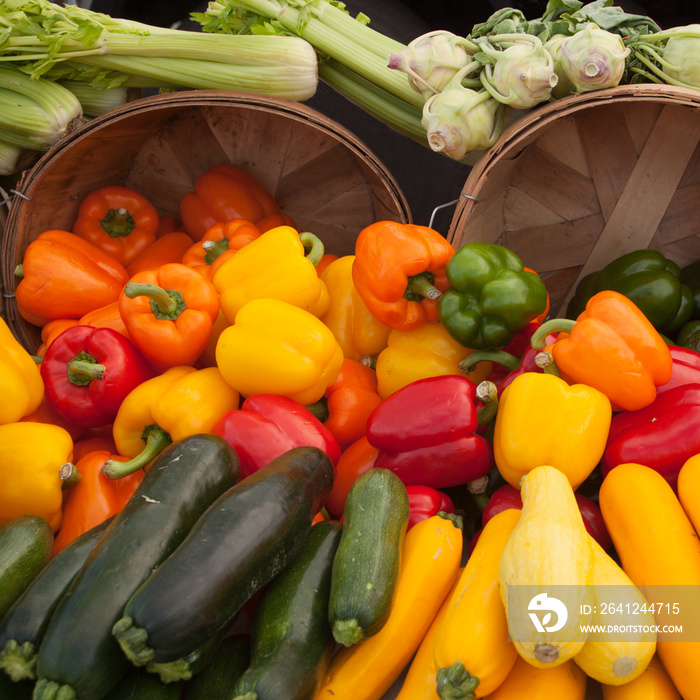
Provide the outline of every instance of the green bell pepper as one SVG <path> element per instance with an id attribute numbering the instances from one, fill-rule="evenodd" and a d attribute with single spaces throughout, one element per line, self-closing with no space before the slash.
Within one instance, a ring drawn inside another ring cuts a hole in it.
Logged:
<path id="1" fill-rule="evenodd" d="M 519 330 L 523 328 L 545 310 L 547 302 L 547 290 L 541 278 L 532 272 L 524 270 L 522 260 L 514 253 L 501 245 L 484 243 L 468 243 L 459 248 L 447 263 L 445 270 L 450 286 L 442 295 L 438 303 L 438 313 L 439 321 L 453 338 L 466 347 L 472 349 L 497 348 L 505 346 Z"/>
<path id="2" fill-rule="evenodd" d="M 682 326 L 678 332 L 675 344 L 682 347 L 688 348 L 700 353 L 700 320 L 691 320 Z"/>
<path id="3" fill-rule="evenodd" d="M 612 290 L 624 295 L 637 305 L 656 329 L 667 334 L 671 335 L 692 318 L 697 306 L 691 288 L 680 280 L 681 271 L 678 265 L 657 251 L 645 249 L 631 252 L 614 259 L 598 272 L 593 272 L 581 280 L 567 309 L 567 315 L 575 319 L 584 309 L 589 298 L 599 291 Z"/>
<path id="4" fill-rule="evenodd" d="M 695 300 L 695 311 L 692 319 L 700 320 L 700 260 L 699 260 L 683 268 L 680 273 L 680 282 L 689 286 Z"/>

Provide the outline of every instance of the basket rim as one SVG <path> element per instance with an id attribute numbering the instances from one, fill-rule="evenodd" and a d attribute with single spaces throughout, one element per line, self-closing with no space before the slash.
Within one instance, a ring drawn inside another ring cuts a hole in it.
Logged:
<path id="1" fill-rule="evenodd" d="M 506 128 L 493 146 L 486 151 L 473 166 L 466 180 L 454 212 L 447 237 L 453 241 L 471 215 L 473 209 L 479 201 L 478 195 L 489 171 L 514 149 L 557 119 L 587 108 L 606 105 L 616 102 L 636 101 L 640 100 L 700 107 L 700 90 L 664 84 L 646 83 L 640 83 L 620 86 L 573 95 L 551 101 L 535 108 Z"/>
<path id="2" fill-rule="evenodd" d="M 151 95 L 132 100 L 73 128 L 46 152 L 42 154 L 32 166 L 22 173 L 16 187 L 17 191 L 27 196 L 31 195 L 32 184 L 36 177 L 75 142 L 90 137 L 94 133 L 134 114 L 164 108 L 223 106 L 246 108 L 285 116 L 297 121 L 305 123 L 339 140 L 357 157 L 373 170 L 390 190 L 403 219 L 411 223 L 412 217 L 409 204 L 396 179 L 369 146 L 346 127 L 305 104 L 288 99 L 238 91 L 216 90 L 183 90 L 175 92 Z M 12 207 L 10 203 L 8 218 L 12 218 Z"/>

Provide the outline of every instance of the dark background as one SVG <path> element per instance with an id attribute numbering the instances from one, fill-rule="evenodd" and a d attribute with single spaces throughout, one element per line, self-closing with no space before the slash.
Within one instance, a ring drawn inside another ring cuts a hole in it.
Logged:
<path id="1" fill-rule="evenodd" d="M 306 104 L 340 123 L 365 142 L 391 172 L 407 199 L 415 223 L 428 225 L 436 207 L 432 226 L 446 235 L 453 213 L 453 201 L 458 198 L 469 172 L 469 167 L 436 153 L 385 126 L 320 81 L 318 91 Z M 485 21 L 494 11 L 506 6 L 520 9 L 529 20 L 543 15 L 547 0 L 381 0 L 345 0 L 346 8 L 353 17 L 362 12 L 370 18 L 371 27 L 406 44 L 422 34 L 435 29 L 444 29 L 460 35 L 467 35 L 475 24 Z M 152 25 L 172 26 L 195 31 L 200 27 L 188 19 L 191 11 L 204 11 L 206 3 L 195 4 L 181 0 L 92 0 L 91 9 L 118 17 L 133 19 Z M 628 12 L 650 16 L 663 28 L 700 22 L 700 7 L 697 0 L 619 0 L 615 3 Z"/>

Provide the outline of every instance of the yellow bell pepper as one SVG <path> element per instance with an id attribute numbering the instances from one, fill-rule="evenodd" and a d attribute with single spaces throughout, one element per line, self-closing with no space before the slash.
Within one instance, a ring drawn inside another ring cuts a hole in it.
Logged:
<path id="1" fill-rule="evenodd" d="M 221 311 L 232 324 L 237 313 L 249 300 L 261 298 L 272 298 L 287 302 L 319 317 L 325 313 L 331 301 L 325 283 L 319 278 L 314 264 L 323 254 L 323 247 L 319 239 L 309 233 L 301 233 L 289 226 L 279 226 L 266 232 L 240 249 L 220 266 L 211 280 L 219 293 Z M 311 241 L 311 253 L 305 254 L 306 241 Z"/>
<path id="2" fill-rule="evenodd" d="M 0 394 L 2 398 L 0 405 L 0 424 L 13 423 L 37 410 L 44 395 L 44 385 L 40 373 L 39 367 L 31 356 L 17 340 L 4 320 L 0 318 Z"/>
<path id="3" fill-rule="evenodd" d="M 574 490 L 588 477 L 603 455 L 611 423 L 612 409 L 610 401 L 603 393 L 592 387 L 582 384 L 569 384 L 554 374 L 526 372 L 515 379 L 501 394 L 494 429 L 494 458 L 499 472 L 508 483 L 519 489 L 520 478 L 537 466 L 550 465 L 564 472 Z"/>
<path id="4" fill-rule="evenodd" d="M 47 520 L 54 532 L 60 527 L 62 514 L 62 490 L 67 480 L 77 474 L 72 464 L 73 440 L 66 430 L 54 424 L 25 421 L 0 425 L 0 526 L 5 524 L 23 515 L 37 515 Z"/>
<path id="5" fill-rule="evenodd" d="M 344 360 L 342 349 L 329 329 L 314 315 L 289 303 L 276 299 L 264 298 L 248 301 L 237 314 L 234 324 L 223 330 L 216 346 L 217 364 L 226 381 L 244 396 L 262 393 L 284 395 L 306 405 L 314 403 L 323 397 L 326 390 L 337 378 Z"/>
<path id="6" fill-rule="evenodd" d="M 113 438 L 119 454 L 131 459 L 125 462 L 109 460 L 102 471 L 111 478 L 119 478 L 146 466 L 160 452 L 171 443 L 198 433 L 208 433 L 223 414 L 239 407 L 240 394 L 226 382 L 217 367 L 197 369 L 189 366 L 174 366 L 161 374 L 140 384 L 128 394 L 120 406 L 112 428 Z"/>
<path id="7" fill-rule="evenodd" d="M 488 361 L 479 362 L 470 373 L 465 373 L 460 368 L 460 363 L 474 351 L 465 347 L 452 338 L 440 323 L 428 323 L 410 331 L 392 330 L 388 337 L 387 347 L 379 353 L 376 364 L 379 397 L 385 398 L 397 390 L 416 380 L 434 376 L 449 375 L 461 375 L 467 377 L 477 385 L 491 374 L 492 363 Z"/>
<path id="8" fill-rule="evenodd" d="M 355 255 L 345 255 L 330 263 L 321 274 L 321 278 L 326 284 L 330 298 L 330 306 L 321 319 L 331 330 L 342 349 L 345 357 L 358 361 L 367 356 L 376 356 L 386 347 L 391 328 L 379 320 L 370 312 L 357 291 L 352 278 L 352 268 Z"/>

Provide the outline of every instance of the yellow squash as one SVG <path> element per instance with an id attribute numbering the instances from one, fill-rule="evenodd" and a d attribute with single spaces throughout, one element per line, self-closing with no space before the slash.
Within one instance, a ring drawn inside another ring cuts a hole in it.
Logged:
<path id="1" fill-rule="evenodd" d="M 580 652 L 573 659 L 587 675 L 602 683 L 617 685 L 628 683 L 642 674 L 656 650 L 656 638 L 654 614 L 643 595 L 621 568 L 594 539 L 589 539 L 593 553 L 592 592 L 592 612 L 590 624 L 607 628 L 602 632 L 591 632 Z M 610 624 L 625 627 L 625 632 L 607 631 Z"/>
<path id="2" fill-rule="evenodd" d="M 379 700 L 397 679 L 416 651 L 454 583 L 460 568 L 463 541 L 461 522 L 456 523 L 448 517 L 436 515 L 417 524 L 406 533 L 403 547 L 401 569 L 390 614 L 381 631 L 357 644 L 342 648 L 333 659 L 322 686 L 315 696 L 315 700 Z"/>
<path id="3" fill-rule="evenodd" d="M 441 698 L 464 697 L 484 697 L 497 688 L 507 676 L 517 656 L 516 647 L 509 641 L 505 610 L 499 591 L 499 563 L 504 547 L 520 519 L 520 510 L 508 509 L 492 517 L 485 526 L 450 598 L 445 616 L 437 632 L 433 651 L 437 670 L 438 693 Z"/>
<path id="4" fill-rule="evenodd" d="M 687 516 L 693 524 L 695 530 L 700 533 L 700 454 L 692 456 L 684 463 L 679 473 L 678 478 L 677 487 L 678 497 Z"/>
<path id="5" fill-rule="evenodd" d="M 644 672 L 631 682 L 621 685 L 613 685 L 601 684 L 603 700 L 682 700 L 679 693 L 659 659 L 658 655 L 654 655 Z"/>
<path id="6" fill-rule="evenodd" d="M 399 692 L 395 700 L 440 700 L 436 690 L 437 670 L 435 663 L 433 650 L 437 632 L 448 609 L 450 599 L 459 582 L 463 568 L 461 568 L 451 590 L 448 594 L 423 639 L 409 667 Z"/>
<path id="7" fill-rule="evenodd" d="M 588 535 L 569 480 L 563 472 L 551 466 L 537 466 L 523 477 L 521 489 L 523 507 L 520 519 L 504 548 L 499 567 L 500 590 L 508 619 L 508 629 L 519 654 L 536 667 L 551 667 L 573 658 L 583 647 L 586 640 L 578 625 L 587 623 L 591 615 L 579 614 L 587 600 L 587 588 L 591 581 L 593 556 Z M 532 616 L 539 613 L 540 629 L 535 626 Z"/>
<path id="8" fill-rule="evenodd" d="M 510 673 L 502 685 L 494 692 L 488 696 L 488 700 L 583 700 L 586 696 L 587 678 L 583 671 L 570 660 L 560 665 L 549 668 L 538 668 L 531 665 L 519 656 Z"/>
<path id="9" fill-rule="evenodd" d="M 640 464 L 626 463 L 611 469 L 600 487 L 599 500 L 602 513 L 624 570 L 633 582 L 641 588 L 650 602 L 665 604 L 679 602 L 681 607 L 693 607 L 696 603 L 678 597 L 684 588 L 700 586 L 700 539 L 669 483 L 655 470 Z M 657 652 L 665 668 L 684 700 L 700 700 L 700 641 L 683 641 L 660 637 L 657 641 Z M 682 624 L 682 618 L 676 619 L 672 615 L 657 619 L 657 624 Z M 677 586 L 678 593 L 675 600 L 671 586 Z M 655 594 L 660 594 L 658 600 L 653 599 Z"/>

